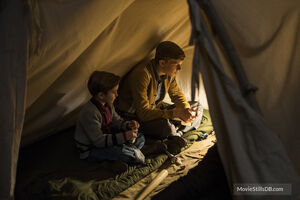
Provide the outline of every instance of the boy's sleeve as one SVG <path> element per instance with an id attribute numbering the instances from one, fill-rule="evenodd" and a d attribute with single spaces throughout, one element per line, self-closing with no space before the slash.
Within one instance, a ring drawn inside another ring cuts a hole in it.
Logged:
<path id="1" fill-rule="evenodd" d="M 190 106 L 186 99 L 186 98 L 178 86 L 175 78 L 176 77 L 172 78 L 168 92 L 169 95 L 171 100 L 176 106 L 176 107 L 189 108 L 190 108 Z"/>
<path id="2" fill-rule="evenodd" d="M 136 109 L 136 113 L 140 121 L 148 121 L 160 118 L 168 118 L 166 119 L 172 118 L 172 110 L 168 110 L 152 109 L 153 105 L 150 105 L 147 94 L 148 85 L 150 84 L 150 78 L 149 78 L 147 73 L 142 71 L 138 71 L 133 74 L 130 78 L 130 86 L 132 94 L 133 99 L 133 103 Z"/>
<path id="3" fill-rule="evenodd" d="M 121 144 L 125 143 L 125 140 L 124 133 L 112 134 L 104 134 L 101 128 L 102 122 L 102 118 L 101 114 L 94 111 L 90 112 L 86 112 L 81 113 L 80 119 L 79 119 L 82 126 L 86 135 L 92 144 L 96 147 L 107 147 L 119 144 Z"/>

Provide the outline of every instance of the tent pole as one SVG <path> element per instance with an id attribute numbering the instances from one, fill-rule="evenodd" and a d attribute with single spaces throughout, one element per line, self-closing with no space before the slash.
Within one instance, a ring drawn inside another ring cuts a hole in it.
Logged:
<path id="1" fill-rule="evenodd" d="M 210 0 L 198 0 L 200 5 L 207 15 L 210 20 L 211 23 L 213 28 L 216 32 L 219 37 L 222 44 L 228 57 L 234 72 L 235 72 L 238 81 L 240 85 L 240 89 L 243 95 L 246 99 L 250 106 L 258 112 L 261 113 L 261 111 L 256 99 L 255 94 L 258 88 L 249 82 L 239 57 L 226 30 L 224 25 L 223 25 L 221 20 L 217 14 L 214 7 L 211 2 Z"/>

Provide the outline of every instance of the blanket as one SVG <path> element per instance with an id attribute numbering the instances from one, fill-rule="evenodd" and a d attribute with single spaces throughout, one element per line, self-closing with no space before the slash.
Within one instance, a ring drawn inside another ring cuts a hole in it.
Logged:
<path id="1" fill-rule="evenodd" d="M 93 167 L 93 172 L 76 170 L 71 172 L 61 172 L 53 171 L 47 174 L 41 174 L 33 179 L 30 183 L 28 183 L 22 192 L 22 200 L 27 199 L 33 200 L 50 199 L 56 200 L 63 199 L 97 200 L 102 199 L 111 199 L 137 182 L 162 166 L 168 158 L 166 154 L 160 154 L 146 159 L 146 165 L 133 165 L 128 168 L 129 169 L 121 174 L 114 174 L 109 177 L 104 178 L 101 174 L 101 169 Z M 212 124 L 208 110 L 204 110 L 201 125 L 197 130 L 190 131 L 183 136 L 187 139 L 189 144 L 185 149 L 190 147 L 195 141 L 199 141 L 205 139 L 213 130 Z M 84 177 L 85 172 L 90 174 L 89 178 Z M 179 151 L 185 150 L 183 148 Z M 102 173 L 108 174 L 103 171 Z"/>

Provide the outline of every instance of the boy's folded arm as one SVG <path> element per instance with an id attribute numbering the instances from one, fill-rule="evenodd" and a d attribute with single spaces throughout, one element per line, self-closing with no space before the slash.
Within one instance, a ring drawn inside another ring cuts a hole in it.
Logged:
<path id="1" fill-rule="evenodd" d="M 171 119 L 173 117 L 173 113 L 172 110 L 162 110 L 158 109 L 144 108 L 138 108 L 138 105 L 137 107 L 137 115 L 140 120 L 143 121 L 143 122 L 152 120 L 162 118 Z"/>
<path id="2" fill-rule="evenodd" d="M 124 138 L 123 133 L 111 134 L 104 134 L 101 128 L 102 118 L 101 114 L 93 113 L 94 114 L 86 113 L 88 114 L 83 114 L 80 118 L 81 124 L 83 125 L 85 132 L 86 135 L 89 139 L 92 145 L 96 147 L 107 147 L 119 144 L 121 144 L 125 143 L 125 139 Z"/>

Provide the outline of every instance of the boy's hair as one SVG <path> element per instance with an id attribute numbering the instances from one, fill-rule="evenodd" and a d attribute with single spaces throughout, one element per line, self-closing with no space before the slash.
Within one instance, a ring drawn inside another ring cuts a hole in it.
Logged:
<path id="1" fill-rule="evenodd" d="M 120 77 L 111 73 L 103 71 L 94 71 L 91 75 L 88 81 L 88 84 L 87 84 L 89 91 L 93 97 L 94 96 L 96 95 L 100 92 L 107 94 L 107 92 L 113 88 L 117 85 L 118 85 L 120 81 Z"/>
<path id="2" fill-rule="evenodd" d="M 185 54 L 183 50 L 176 44 L 174 42 L 168 41 L 163 41 L 157 46 L 155 56 L 155 60 L 157 64 L 159 60 L 177 59 L 184 60 L 185 56 Z"/>

